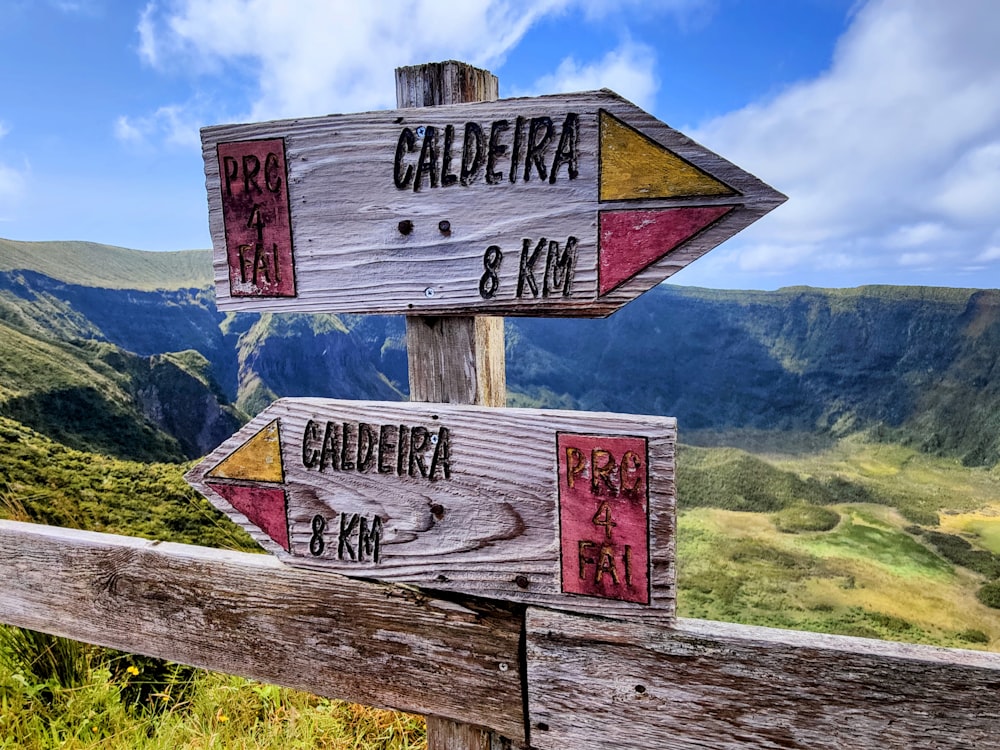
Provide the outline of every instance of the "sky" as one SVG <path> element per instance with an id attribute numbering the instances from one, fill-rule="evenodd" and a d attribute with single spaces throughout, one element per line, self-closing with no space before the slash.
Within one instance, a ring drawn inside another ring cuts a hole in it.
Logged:
<path id="1" fill-rule="evenodd" d="M 773 289 L 786 286 L 851 287 L 869 283 L 1000 288 L 1000 2 L 996 0 L 469 0 L 364 0 L 0 0 L 0 237 L 19 240 L 84 240 L 150 251 L 211 248 L 199 128 L 207 125 L 395 108 L 394 67 L 453 58 L 487 68 L 499 77 L 501 98 L 609 88 L 790 196 L 788 202 L 671 278 L 674 283 L 718 288 Z"/>

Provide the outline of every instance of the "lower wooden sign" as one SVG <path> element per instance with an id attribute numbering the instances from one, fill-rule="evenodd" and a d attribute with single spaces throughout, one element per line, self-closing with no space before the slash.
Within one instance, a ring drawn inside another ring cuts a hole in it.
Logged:
<path id="1" fill-rule="evenodd" d="M 275 402 L 187 474 L 188 481 L 271 552 L 287 563 L 331 570 L 347 575 L 585 612 L 672 621 L 675 610 L 674 530 L 676 509 L 674 475 L 676 423 L 673 418 L 581 412 L 493 408 L 440 404 L 288 399 Z"/>

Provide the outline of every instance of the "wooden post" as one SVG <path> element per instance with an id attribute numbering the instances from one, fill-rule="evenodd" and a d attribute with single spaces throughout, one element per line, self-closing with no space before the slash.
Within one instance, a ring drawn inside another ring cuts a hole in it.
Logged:
<path id="1" fill-rule="evenodd" d="M 407 343 L 410 395 L 411 401 L 506 406 L 506 387 L 503 318 L 452 316 L 435 317 L 407 316 Z M 450 61 L 396 68 L 397 107 L 404 108 L 486 101 L 494 101 L 499 98 L 497 77 L 489 72 L 460 62 Z M 508 741 L 485 729 L 427 715 L 428 750 L 498 750 L 511 747 Z"/>
<path id="2" fill-rule="evenodd" d="M 503 328 L 503 318 L 452 316 L 435 317 L 407 316 L 407 341 L 411 401 L 506 406 L 506 385 Z M 400 68 L 396 69 L 397 106 L 402 108 L 498 100 L 498 79 L 490 73 L 459 62 L 449 61 Z"/>

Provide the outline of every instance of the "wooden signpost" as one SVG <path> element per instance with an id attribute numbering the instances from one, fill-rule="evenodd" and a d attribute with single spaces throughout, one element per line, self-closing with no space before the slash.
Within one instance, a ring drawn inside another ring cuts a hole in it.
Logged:
<path id="1" fill-rule="evenodd" d="M 782 203 L 785 196 L 608 90 L 593 92 L 204 128 L 202 136 L 215 260 L 217 303 L 221 310 L 434 314 L 604 316 L 638 296 Z"/>
<path id="2" fill-rule="evenodd" d="M 319 399 L 288 399 L 275 402 L 191 471 L 187 480 L 277 557 L 290 564 L 332 570 L 345 575 L 564 609 L 670 622 L 674 613 L 674 419 L 582 412 L 501 409 L 440 404 L 356 402 Z"/>
<path id="3" fill-rule="evenodd" d="M 434 311 L 574 315 L 607 313 L 782 198 L 608 92 L 428 110 L 427 105 L 496 98 L 496 77 L 456 62 L 397 70 L 398 104 L 422 109 L 205 130 L 221 306 L 232 309 L 407 311 L 412 399 L 447 403 L 381 403 L 292 398 L 272 405 L 188 474 L 191 482 L 275 555 L 239 553 L 0 520 L 0 621 L 103 645 L 427 716 L 428 750 L 575 750 L 580 747 L 663 748 L 986 748 L 1000 735 L 998 655 L 674 618 L 674 419 L 654 417 L 495 408 L 504 404 L 502 319 L 417 316 Z"/>

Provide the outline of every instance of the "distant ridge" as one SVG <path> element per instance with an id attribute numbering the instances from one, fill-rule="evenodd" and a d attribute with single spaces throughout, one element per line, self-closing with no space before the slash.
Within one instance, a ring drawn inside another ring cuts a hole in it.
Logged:
<path id="1" fill-rule="evenodd" d="M 208 287 L 212 281 L 212 255 L 210 250 L 190 250 L 170 252 L 151 252 L 81 241 L 55 241 L 33 242 L 0 239 L 0 271 L 33 271 L 62 282 L 88 287 L 111 289 L 133 289 L 145 291 Z"/>

